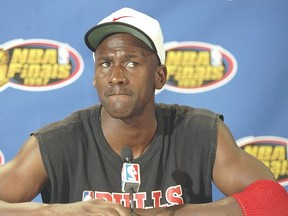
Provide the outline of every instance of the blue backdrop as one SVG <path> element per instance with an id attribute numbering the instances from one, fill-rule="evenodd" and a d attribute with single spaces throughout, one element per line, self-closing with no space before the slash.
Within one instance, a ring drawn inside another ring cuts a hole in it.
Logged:
<path id="1" fill-rule="evenodd" d="M 288 57 L 287 53 L 288 47 L 288 2 L 284 0 L 185 0 L 178 1 L 172 0 L 104 0 L 71 0 L 26 0 L 0 0 L 1 8 L 0 27 L 1 31 L 0 44 L 0 164 L 13 158 L 31 132 L 50 122 L 61 119 L 72 112 L 99 102 L 92 84 L 93 74 L 93 64 L 91 52 L 85 46 L 83 37 L 87 30 L 113 11 L 123 7 L 131 7 L 146 13 L 158 19 L 161 23 L 166 44 L 170 77 L 165 89 L 157 93 L 157 102 L 185 104 L 190 106 L 207 108 L 224 115 L 226 123 L 241 146 L 250 146 L 250 152 L 267 164 L 281 183 L 288 189 L 288 166 L 287 157 L 288 135 L 287 130 L 288 108 Z M 182 57 L 187 53 L 195 59 L 186 65 Z M 214 200 L 224 196 L 214 187 Z M 179 61 L 175 55 L 183 55 Z M 219 62 L 214 64 L 213 60 Z"/>

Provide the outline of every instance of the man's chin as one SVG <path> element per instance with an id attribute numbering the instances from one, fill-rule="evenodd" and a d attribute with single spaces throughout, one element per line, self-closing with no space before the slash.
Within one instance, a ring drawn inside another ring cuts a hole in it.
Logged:
<path id="1" fill-rule="evenodd" d="M 116 106 L 118 107 L 112 106 L 114 107 L 110 106 L 106 108 L 107 113 L 113 118 L 116 119 L 122 119 L 129 118 L 130 116 L 130 110 L 126 108 L 128 107 L 122 106 Z"/>

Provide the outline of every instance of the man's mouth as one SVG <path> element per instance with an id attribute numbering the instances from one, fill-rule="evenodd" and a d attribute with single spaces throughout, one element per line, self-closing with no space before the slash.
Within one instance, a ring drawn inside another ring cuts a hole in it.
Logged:
<path id="1" fill-rule="evenodd" d="M 105 94 L 105 96 L 109 97 L 110 96 L 118 96 L 125 95 L 129 96 L 132 95 L 131 91 L 130 91 L 127 89 L 116 89 L 112 88 L 108 90 Z"/>

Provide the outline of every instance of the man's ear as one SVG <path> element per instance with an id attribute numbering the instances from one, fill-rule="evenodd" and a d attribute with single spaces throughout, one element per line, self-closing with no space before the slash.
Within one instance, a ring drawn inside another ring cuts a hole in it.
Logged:
<path id="1" fill-rule="evenodd" d="M 93 87 L 96 88 L 96 82 L 94 78 L 93 81 Z"/>
<path id="2" fill-rule="evenodd" d="M 157 66 L 157 69 L 155 77 L 155 89 L 159 90 L 162 89 L 166 82 L 167 70 L 166 66 L 164 65 L 159 65 L 161 66 Z"/>

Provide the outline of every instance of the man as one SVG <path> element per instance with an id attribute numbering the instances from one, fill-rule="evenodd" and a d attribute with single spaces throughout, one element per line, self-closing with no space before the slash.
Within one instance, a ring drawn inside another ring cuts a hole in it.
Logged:
<path id="1" fill-rule="evenodd" d="M 229 130 L 222 121 L 222 116 L 206 110 L 174 105 L 155 104 L 154 91 L 164 86 L 166 79 L 165 54 L 161 29 L 157 21 L 146 15 L 128 8 L 123 8 L 107 17 L 86 33 L 84 41 L 93 52 L 95 64 L 94 86 L 97 90 L 101 104 L 74 113 L 66 119 L 51 124 L 33 133 L 15 158 L 0 168 L 0 207 L 1 215 L 82 215 L 241 215 L 284 215 L 287 209 L 287 192 L 275 180 L 270 171 L 260 162 L 240 149 L 236 144 Z M 129 193 L 121 191 L 121 170 L 123 162 L 121 155 L 122 148 L 131 147 L 134 162 L 141 166 L 141 185 L 139 191 L 133 195 L 133 201 L 130 206 Z M 212 203 L 211 180 L 228 197 Z M 40 191 L 46 204 L 29 203 Z M 135 204 L 136 209 L 128 209 Z"/>

